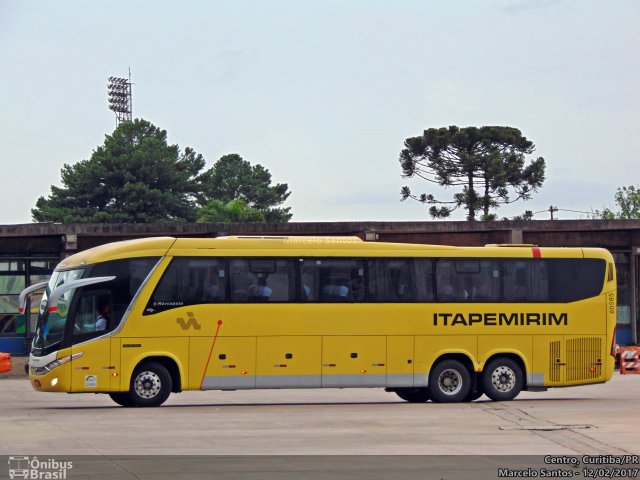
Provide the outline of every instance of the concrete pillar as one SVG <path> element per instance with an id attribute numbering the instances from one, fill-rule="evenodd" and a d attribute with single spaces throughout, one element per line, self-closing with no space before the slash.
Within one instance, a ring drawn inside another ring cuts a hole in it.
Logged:
<path id="1" fill-rule="evenodd" d="M 513 244 L 523 244 L 523 230 L 521 229 L 511 229 L 511 239 L 510 243 Z"/>

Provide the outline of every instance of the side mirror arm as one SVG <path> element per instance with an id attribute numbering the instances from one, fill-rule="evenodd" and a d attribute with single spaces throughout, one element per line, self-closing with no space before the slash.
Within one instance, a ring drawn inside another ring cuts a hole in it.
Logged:
<path id="1" fill-rule="evenodd" d="M 43 281 L 28 287 L 21 292 L 19 296 L 19 313 L 22 314 L 25 312 L 26 304 L 27 297 L 34 292 L 43 289 L 47 287 L 48 281 Z"/>
<path id="2" fill-rule="evenodd" d="M 54 289 L 48 298 L 48 310 L 53 311 L 57 310 L 58 302 L 61 296 L 67 291 L 71 289 L 81 288 L 82 287 L 99 283 L 107 282 L 115 279 L 115 276 L 106 276 L 104 277 L 97 277 L 75 280 L 61 285 Z"/>

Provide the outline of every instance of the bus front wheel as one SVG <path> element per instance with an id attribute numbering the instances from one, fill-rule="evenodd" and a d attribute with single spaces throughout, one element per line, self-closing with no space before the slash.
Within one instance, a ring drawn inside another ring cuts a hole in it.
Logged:
<path id="1" fill-rule="evenodd" d="M 134 405 L 140 407 L 157 407 L 164 403 L 169 396 L 172 390 L 172 381 L 171 376 L 167 369 L 161 364 L 152 361 L 148 361 L 140 364 L 135 370 L 132 377 L 130 386 L 129 397 Z"/>
<path id="2" fill-rule="evenodd" d="M 437 363 L 431 370 L 429 377 L 429 385 L 428 389 L 431 400 L 438 403 L 451 403 L 464 401 L 471 389 L 471 374 L 464 364 L 457 360 L 449 359 Z"/>
<path id="3" fill-rule="evenodd" d="M 495 401 L 506 401 L 514 399 L 520 392 L 524 385 L 524 376 L 521 367 L 513 360 L 509 358 L 497 358 L 489 362 L 485 369 L 483 376 L 483 386 L 485 394 L 491 399 Z"/>

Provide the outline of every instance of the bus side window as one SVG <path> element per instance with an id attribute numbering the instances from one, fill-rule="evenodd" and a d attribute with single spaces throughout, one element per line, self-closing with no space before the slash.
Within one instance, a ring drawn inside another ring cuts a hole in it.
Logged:
<path id="1" fill-rule="evenodd" d="M 86 336 L 90 337 L 102 334 L 113 329 L 116 322 L 112 315 L 113 299 L 110 291 L 105 289 L 98 290 L 84 290 L 78 298 L 73 320 L 74 326 L 73 334 L 75 337 L 80 336 Z"/>
<path id="2" fill-rule="evenodd" d="M 234 259 L 230 261 L 231 283 L 231 301 L 236 302 L 285 302 L 292 301 L 295 297 L 295 275 L 294 260 L 286 258 L 273 258 L 269 259 Z"/>
<path id="3" fill-rule="evenodd" d="M 319 285 L 320 281 L 318 268 L 314 268 L 313 262 L 322 262 L 321 260 L 303 259 L 299 259 L 300 273 L 300 286 L 301 290 L 300 295 L 300 300 L 303 302 L 315 302 L 319 301 Z"/>
<path id="4" fill-rule="evenodd" d="M 500 291 L 501 275 L 499 262 L 494 260 L 481 260 L 479 263 L 479 271 L 465 275 L 467 283 L 466 290 L 467 295 L 466 299 L 467 301 L 480 303 L 500 301 Z"/>
<path id="5" fill-rule="evenodd" d="M 462 276 L 456 273 L 455 264 L 455 260 L 441 259 L 437 261 L 436 277 L 437 295 L 437 302 L 461 302 L 465 301 L 465 293 Z"/>
<path id="6" fill-rule="evenodd" d="M 108 315 L 109 319 L 108 329 L 114 328 L 119 324 L 131 302 L 138 291 L 144 280 L 158 260 L 156 257 L 142 257 L 141 258 L 116 260 L 96 264 L 88 268 L 86 276 L 96 277 L 105 276 L 115 276 L 113 280 L 103 284 L 103 288 L 110 292 L 111 298 Z"/>
<path id="7" fill-rule="evenodd" d="M 372 302 L 433 302 L 433 273 L 431 260 L 422 258 L 391 258 L 389 259 L 368 259 L 369 298 Z"/>
<path id="8" fill-rule="evenodd" d="M 301 287 L 305 292 L 307 299 L 301 294 L 301 301 L 318 302 L 358 302 L 363 301 L 365 296 L 364 281 L 364 261 L 359 259 L 341 258 L 313 258 L 311 259 L 304 259 L 300 262 L 301 266 Z"/>
<path id="9" fill-rule="evenodd" d="M 575 301 L 593 297 L 601 293 L 606 269 L 606 261 L 599 259 L 591 259 L 578 258 L 574 259 L 547 259 L 549 297 L 549 301 L 554 302 L 562 303 Z"/>
<path id="10" fill-rule="evenodd" d="M 216 258 L 197 258 L 179 257 L 173 259 L 152 295 L 144 313 L 151 314 L 170 309 L 189 305 L 223 302 L 226 298 L 226 289 L 224 260 Z"/>
<path id="11" fill-rule="evenodd" d="M 529 302 L 536 298 L 536 292 L 540 289 L 532 283 L 533 266 L 531 260 L 502 260 L 503 280 L 503 301 L 519 303 L 525 302 Z"/>
<path id="12" fill-rule="evenodd" d="M 465 259 L 461 260 L 441 259 L 437 261 L 436 283 L 437 287 L 437 297 L 439 302 L 452 302 L 483 303 L 500 301 L 500 290 L 501 274 L 499 261 L 493 260 Z"/>

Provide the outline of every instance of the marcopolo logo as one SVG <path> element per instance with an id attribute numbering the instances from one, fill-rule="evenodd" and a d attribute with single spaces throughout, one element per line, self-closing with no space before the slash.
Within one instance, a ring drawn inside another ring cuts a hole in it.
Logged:
<path id="1" fill-rule="evenodd" d="M 41 461 L 38 457 L 18 456 L 10 456 L 8 460 L 9 475 L 10 479 L 17 479 L 48 480 L 64 480 L 68 478 L 67 471 L 73 468 L 72 461 L 61 461 L 49 458 Z"/>
<path id="2" fill-rule="evenodd" d="M 192 312 L 187 312 L 188 321 L 186 321 L 182 318 L 177 318 L 176 320 L 177 322 L 183 330 L 187 330 L 193 327 L 196 331 L 201 329 L 201 324 L 197 320 Z"/>

